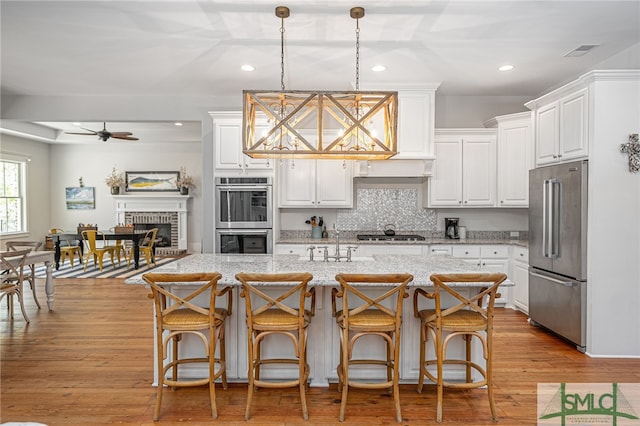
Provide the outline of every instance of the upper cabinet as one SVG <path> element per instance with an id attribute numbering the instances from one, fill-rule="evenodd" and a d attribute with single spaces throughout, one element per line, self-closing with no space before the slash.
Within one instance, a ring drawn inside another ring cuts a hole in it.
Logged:
<path id="1" fill-rule="evenodd" d="M 495 117 L 484 124 L 488 127 L 497 127 L 498 131 L 497 140 L 497 193 L 498 207 L 528 207 L 528 180 L 529 170 L 534 167 L 533 160 L 533 145 L 531 112 L 519 113 Z"/>
<path id="2" fill-rule="evenodd" d="M 233 170 L 244 172 L 251 169 L 262 170 L 273 169 L 273 160 L 265 159 L 254 159 L 243 154 L 242 151 L 242 112 L 212 112 L 211 116 L 213 120 L 213 130 L 215 161 L 215 169 L 227 172 Z M 263 128 L 256 126 L 256 131 L 260 132 L 267 129 L 267 124 L 264 123 Z"/>
<path id="3" fill-rule="evenodd" d="M 435 133 L 434 153 L 436 158 L 433 175 L 428 183 L 429 193 L 429 207 L 496 207 L 496 132 L 492 129 L 438 129 Z"/>
<path id="4" fill-rule="evenodd" d="M 289 159 L 282 162 L 277 171 L 277 185 L 279 194 L 278 201 L 278 207 L 289 208 L 308 208 L 312 207 L 323 208 L 349 208 L 353 206 L 353 163 L 348 161 L 332 160 L 309 160 L 299 159 L 293 160 Z"/>
<path id="5" fill-rule="evenodd" d="M 435 94 L 439 84 L 433 84 L 420 87 L 395 88 L 398 92 L 398 104 L 397 155 L 388 160 L 378 161 L 360 161 L 356 164 L 355 175 L 363 177 L 406 177 L 427 176 L 432 173 L 434 154 L 435 110 Z M 367 87 L 367 90 L 388 90 L 388 87 Z M 380 128 L 378 134 L 383 133 Z"/>
<path id="6" fill-rule="evenodd" d="M 589 119 L 588 115 L 589 95 L 587 87 L 570 91 L 565 89 L 559 92 L 554 92 L 544 97 L 525 104 L 534 111 L 535 162 L 537 166 L 588 157 L 588 127 Z"/>

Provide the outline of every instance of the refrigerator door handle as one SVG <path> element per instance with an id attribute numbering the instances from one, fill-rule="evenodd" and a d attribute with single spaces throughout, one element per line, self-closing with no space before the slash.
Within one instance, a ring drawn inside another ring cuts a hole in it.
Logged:
<path id="1" fill-rule="evenodd" d="M 552 278 L 548 276 L 539 274 L 532 272 L 530 272 L 531 275 L 536 277 L 550 281 L 567 287 L 573 287 L 577 284 L 571 281 L 564 281 Z"/>
<path id="2" fill-rule="evenodd" d="M 559 215 L 560 202 L 559 198 L 560 194 L 560 181 L 557 179 L 549 179 L 544 181 L 545 189 L 544 203 L 545 207 L 543 221 L 543 234 L 544 256 L 553 259 L 558 257 L 559 253 L 559 223 L 560 213 Z"/>
<path id="3" fill-rule="evenodd" d="M 542 200 L 543 204 L 542 215 L 542 244 L 543 256 L 548 258 L 551 257 L 552 245 L 552 222 L 553 214 L 552 179 L 545 179 L 543 183 L 543 195 Z"/>

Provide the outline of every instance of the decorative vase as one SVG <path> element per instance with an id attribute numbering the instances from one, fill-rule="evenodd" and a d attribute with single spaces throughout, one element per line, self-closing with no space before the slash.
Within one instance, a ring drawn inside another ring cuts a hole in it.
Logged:
<path id="1" fill-rule="evenodd" d="M 120 187 L 116 186 L 110 188 L 111 191 L 111 195 L 118 195 L 120 192 Z"/>
<path id="2" fill-rule="evenodd" d="M 183 195 L 188 195 L 189 193 L 189 188 L 187 187 L 181 187 L 180 190 L 180 194 Z"/>

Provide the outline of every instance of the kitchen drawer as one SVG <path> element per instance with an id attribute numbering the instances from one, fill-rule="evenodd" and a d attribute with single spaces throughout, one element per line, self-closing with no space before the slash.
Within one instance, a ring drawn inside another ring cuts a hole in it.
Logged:
<path id="1" fill-rule="evenodd" d="M 514 246 L 513 251 L 513 259 L 517 261 L 528 263 L 528 248 L 524 247 Z"/>
<path id="2" fill-rule="evenodd" d="M 453 256 L 459 258 L 465 258 L 476 259 L 480 258 L 481 252 L 480 247 L 476 246 L 454 246 L 453 249 Z"/>
<path id="3" fill-rule="evenodd" d="M 429 247 L 429 254 L 433 254 L 435 255 L 442 254 L 451 255 L 452 253 L 452 247 L 448 245 L 433 245 Z"/>
<path id="4" fill-rule="evenodd" d="M 480 251 L 482 259 L 497 258 L 509 258 L 509 246 L 483 246 Z"/>

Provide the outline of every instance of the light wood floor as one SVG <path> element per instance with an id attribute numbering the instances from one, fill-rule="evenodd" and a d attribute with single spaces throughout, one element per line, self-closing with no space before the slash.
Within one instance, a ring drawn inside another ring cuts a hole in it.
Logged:
<path id="1" fill-rule="evenodd" d="M 27 326 L 17 308 L 14 321 L 9 321 L 5 301 L 0 308 L 1 389 L 0 422 L 17 421 L 35 421 L 51 425 L 104 425 L 108 424 L 151 425 L 156 391 L 150 384 L 153 378 L 152 331 L 152 305 L 143 286 L 125 285 L 121 279 L 60 279 L 56 281 L 55 311 L 37 310 L 29 292 L 26 296 L 31 323 Z M 639 360 L 593 359 L 576 351 L 574 347 L 528 324 L 524 315 L 509 309 L 498 309 L 496 317 L 495 365 L 496 401 L 501 425 L 532 425 L 536 423 L 536 385 L 540 382 L 640 382 Z M 261 390 L 255 395 L 251 420 L 245 423 L 243 416 L 246 399 L 246 385 L 236 384 L 217 392 L 219 419 L 211 421 L 206 387 L 186 389 L 165 393 L 159 424 L 212 424 L 327 425 L 338 424 L 340 397 L 334 385 L 328 388 L 311 388 L 308 394 L 310 421 L 303 422 L 296 388 L 281 390 Z M 392 398 L 384 391 L 355 390 L 350 392 L 345 425 L 395 425 Z M 487 425 L 492 424 L 485 390 L 462 391 L 445 389 L 444 423 L 459 425 Z M 435 388 L 428 385 L 421 395 L 416 393 L 414 384 L 401 387 L 402 414 L 406 425 L 435 424 Z M 42 305 L 46 307 L 42 281 L 38 293 Z"/>

